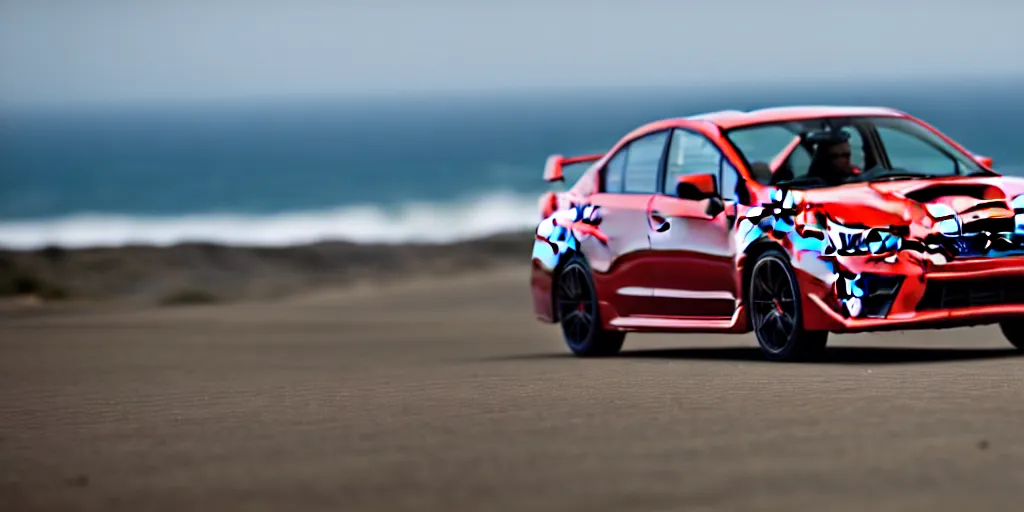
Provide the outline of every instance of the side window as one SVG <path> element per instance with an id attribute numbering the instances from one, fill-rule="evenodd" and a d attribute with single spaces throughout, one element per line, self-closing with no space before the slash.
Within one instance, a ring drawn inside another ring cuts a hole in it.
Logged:
<path id="1" fill-rule="evenodd" d="M 887 153 L 892 167 L 913 172 L 929 172 L 953 174 L 955 170 L 955 163 L 947 156 L 925 142 L 909 134 L 888 127 L 878 126 L 877 130 Z"/>
<path id="2" fill-rule="evenodd" d="M 619 152 L 609 160 L 603 172 L 604 178 L 604 192 L 609 193 L 623 193 L 623 179 L 628 150 L 628 145 L 619 150 Z"/>
<path id="3" fill-rule="evenodd" d="M 785 150 L 798 134 L 783 126 L 777 125 L 769 125 L 760 127 L 746 128 L 733 132 L 728 136 L 741 152 L 752 167 L 756 164 L 768 165 Z M 788 180 L 805 176 L 809 170 L 811 162 L 811 154 L 804 146 L 797 146 L 789 155 L 783 164 L 776 172 L 775 178 Z M 770 177 L 757 175 L 755 179 L 762 185 L 770 185 Z"/>
<path id="4" fill-rule="evenodd" d="M 677 128 L 673 133 L 669 151 L 665 177 L 662 190 L 667 194 L 674 195 L 677 180 L 679 176 L 693 174 L 712 174 L 719 176 L 724 159 L 722 154 L 714 143 L 706 137 L 700 134 Z"/>
<path id="5" fill-rule="evenodd" d="M 736 198 L 736 189 L 738 184 L 739 178 L 738 172 L 728 159 L 723 156 L 719 181 L 719 195 L 728 200 Z"/>
<path id="6" fill-rule="evenodd" d="M 629 193 L 655 193 L 658 185 L 657 181 L 665 143 L 667 136 L 667 130 L 643 136 L 630 143 L 625 165 L 624 192 Z"/>

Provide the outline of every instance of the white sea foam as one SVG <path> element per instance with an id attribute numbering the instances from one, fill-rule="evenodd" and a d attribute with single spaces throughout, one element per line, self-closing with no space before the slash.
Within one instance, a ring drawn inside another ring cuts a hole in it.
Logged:
<path id="1" fill-rule="evenodd" d="M 420 242 L 445 243 L 535 227 L 539 219 L 536 196 L 524 196 L 498 192 L 467 201 L 448 203 L 411 203 L 402 207 L 356 206 L 331 210 L 259 215 L 212 214 L 155 218 L 97 214 L 33 221 L 0 221 L 0 246 L 15 249 L 33 249 L 48 246 L 72 248 L 115 246 L 138 244 L 164 246 L 187 242 L 206 242 L 243 246 L 284 246 L 332 240 L 385 243 Z"/>

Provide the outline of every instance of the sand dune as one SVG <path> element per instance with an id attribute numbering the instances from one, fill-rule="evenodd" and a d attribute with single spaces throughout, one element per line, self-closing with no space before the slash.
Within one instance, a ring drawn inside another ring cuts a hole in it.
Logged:
<path id="1" fill-rule="evenodd" d="M 452 244 L 360 244 L 336 242 L 280 248 L 233 247 L 208 244 L 185 244 L 168 247 L 144 246 L 85 249 L 48 249 L 28 251 L 0 251 L 0 296 L 34 295 L 47 300 L 91 299 L 156 303 L 217 302 L 274 298 L 361 282 L 390 282 L 418 274 L 451 275 L 505 264 L 529 262 L 532 234 L 514 233 Z"/>

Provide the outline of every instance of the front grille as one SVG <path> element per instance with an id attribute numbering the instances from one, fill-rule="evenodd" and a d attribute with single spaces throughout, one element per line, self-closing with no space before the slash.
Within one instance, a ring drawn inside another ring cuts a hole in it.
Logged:
<path id="1" fill-rule="evenodd" d="M 962 229 L 964 234 L 974 234 L 986 232 L 993 233 L 1012 233 L 1015 229 L 1015 220 L 1013 216 L 1013 211 L 1008 211 L 1009 217 L 998 217 L 981 219 L 964 223 Z"/>
<path id="2" fill-rule="evenodd" d="M 959 259 L 968 258 L 985 257 L 993 251 L 1011 251 L 1023 249 L 1021 243 L 998 233 L 972 233 L 957 237 L 958 236 L 931 235 L 925 239 L 925 244 L 929 245 L 933 244 L 941 246 L 950 257 Z"/>
<path id="3" fill-rule="evenodd" d="M 1017 305 L 1024 304 L 1024 278 L 1018 277 L 1002 277 L 971 280 L 936 281 L 928 282 L 924 294 L 917 307 L 918 311 L 1000 305 Z"/>

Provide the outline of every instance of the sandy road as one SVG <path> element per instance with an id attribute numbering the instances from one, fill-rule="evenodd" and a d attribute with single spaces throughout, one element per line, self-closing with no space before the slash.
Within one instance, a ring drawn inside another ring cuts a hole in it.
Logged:
<path id="1" fill-rule="evenodd" d="M 530 313 L 524 268 L 434 283 L 417 281 L 391 291 L 356 290 L 308 297 L 278 304 L 0 315 L 0 509 L 177 510 L 795 510 L 1015 510 L 1024 499 L 1024 364 L 992 328 L 836 337 L 827 362 L 791 366 L 761 362 L 751 337 L 631 336 L 621 358 L 583 361 L 568 356 L 554 328 L 536 323 Z"/>

